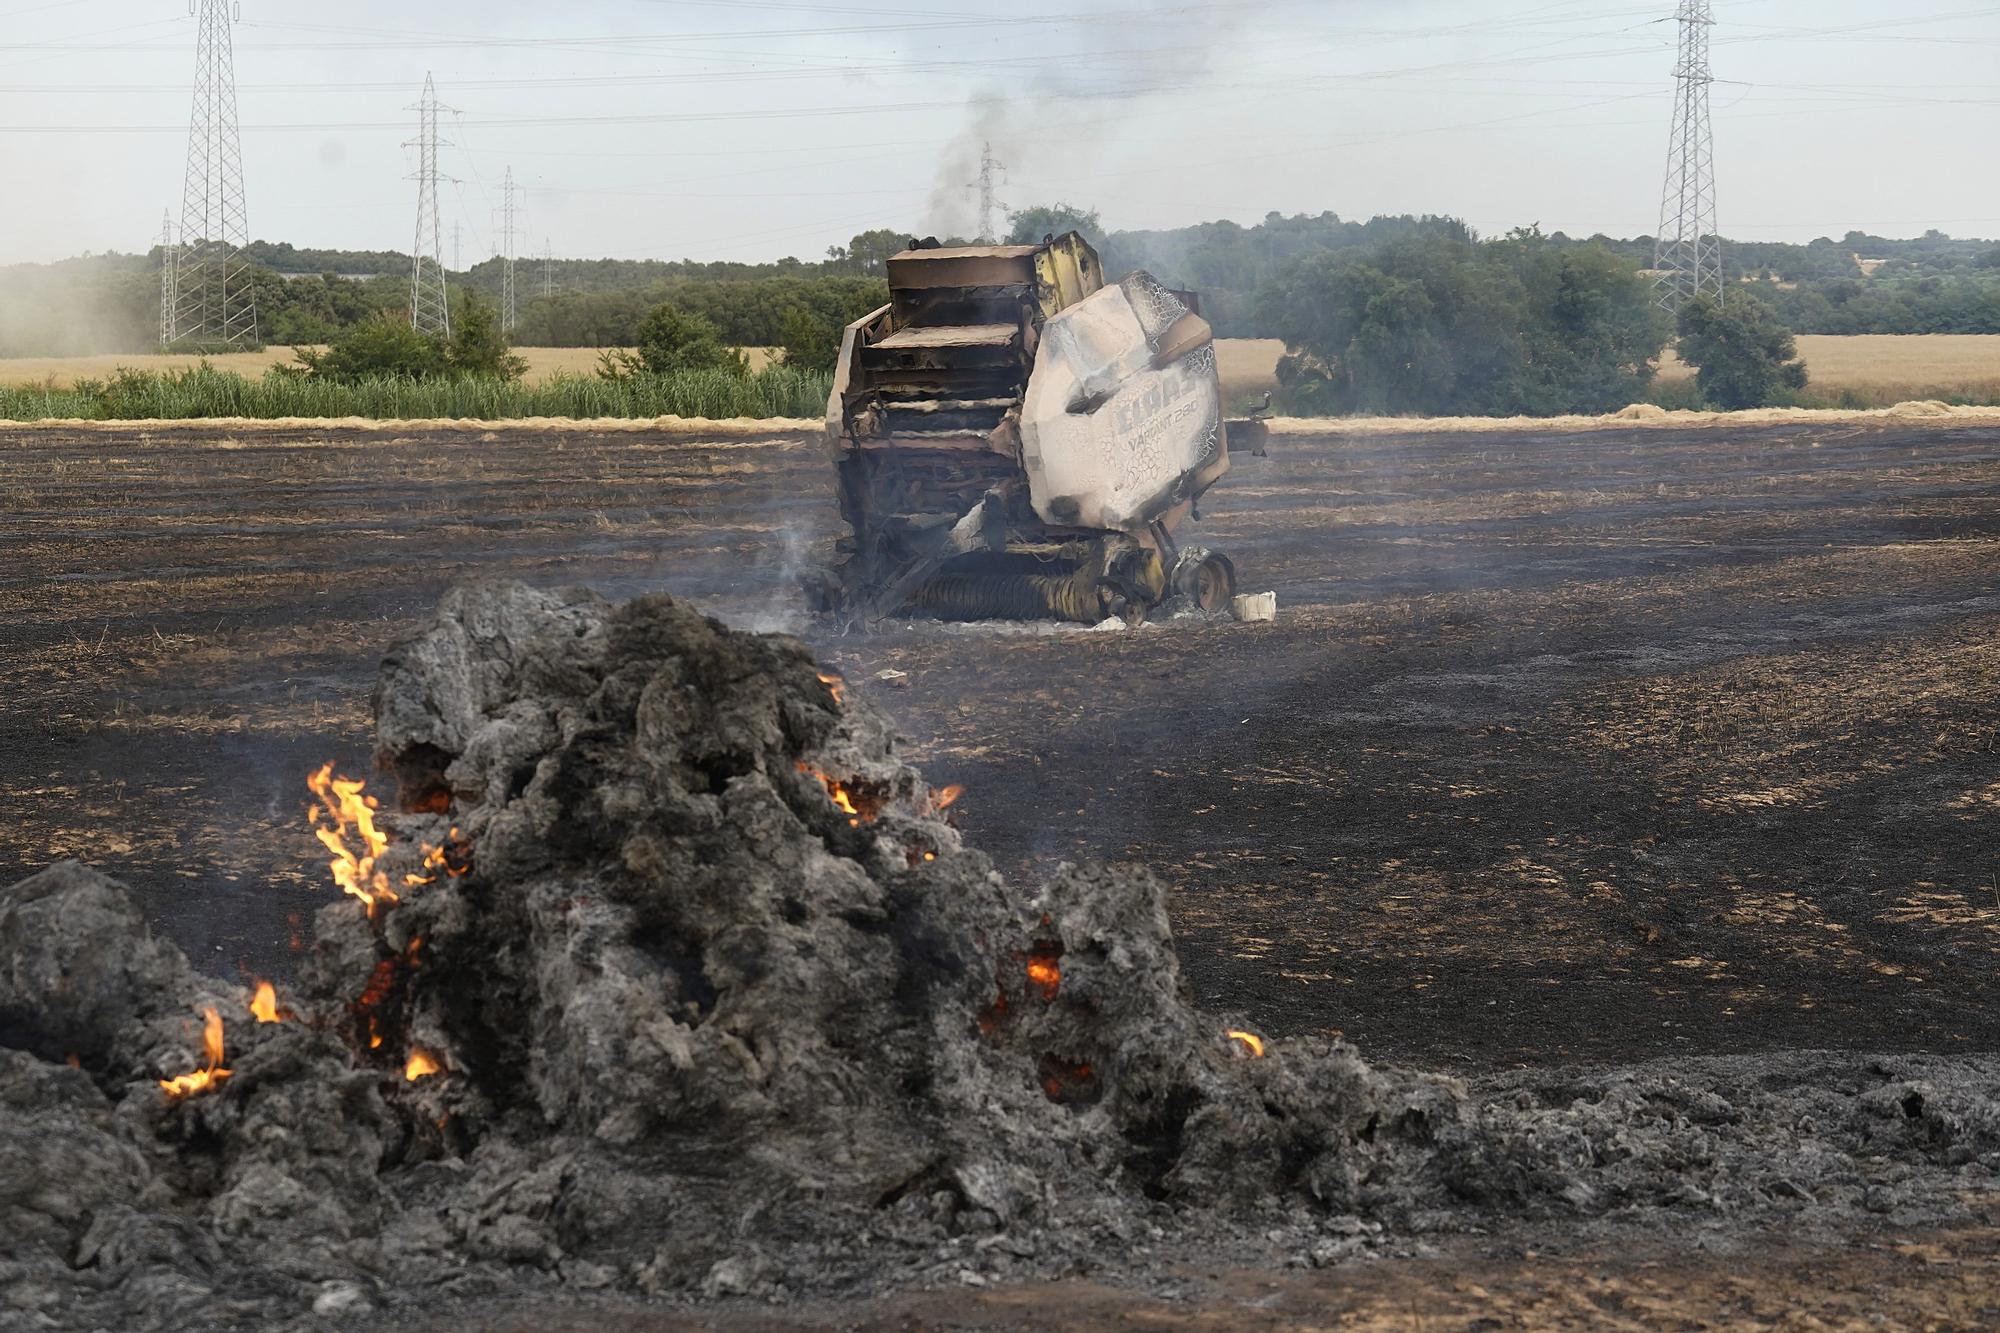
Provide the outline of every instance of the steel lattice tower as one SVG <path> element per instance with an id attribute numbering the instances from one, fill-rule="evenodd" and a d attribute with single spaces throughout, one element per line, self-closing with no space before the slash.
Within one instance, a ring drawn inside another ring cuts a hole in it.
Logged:
<path id="1" fill-rule="evenodd" d="M 973 186 L 979 191 L 980 240 L 989 244 L 996 241 L 995 217 L 1000 207 L 996 192 L 996 174 L 1005 170 L 1004 164 L 994 160 L 991 143 L 983 144 L 980 176 Z"/>
<path id="2" fill-rule="evenodd" d="M 516 285 L 517 233 L 516 187 L 510 165 L 506 172 L 503 188 L 503 223 L 502 227 L 503 273 L 502 326 L 504 332 L 512 332 L 518 323 L 517 289 Z"/>
<path id="3" fill-rule="evenodd" d="M 246 202 L 233 65 L 232 19 L 228 0 L 194 0 L 198 23 L 197 58 L 171 319 L 163 321 L 171 341 L 189 341 L 200 345 L 235 347 L 258 342 L 258 332 L 250 262 L 244 252 L 249 243 Z"/>
<path id="4" fill-rule="evenodd" d="M 544 297 L 552 299 L 556 292 L 555 261 L 551 240 L 545 237 L 545 246 L 543 258 L 544 287 L 543 292 Z"/>
<path id="5" fill-rule="evenodd" d="M 419 182 L 418 209 L 413 255 L 411 322 L 418 331 L 444 338 L 451 333 L 449 290 L 443 260 L 442 224 L 438 201 L 439 167 L 439 115 L 444 108 L 438 103 L 432 76 L 428 74 L 420 104 L 409 109 L 419 112 L 419 138 L 405 145 L 419 148 L 419 169 L 413 178 Z"/>
<path id="6" fill-rule="evenodd" d="M 163 227 L 160 239 L 161 253 L 160 298 L 160 343 L 163 348 L 170 346 L 176 341 L 176 297 L 178 258 L 174 223 L 170 208 L 163 211 Z"/>
<path id="7" fill-rule="evenodd" d="M 1675 71 L 1677 89 L 1655 262 L 1657 304 L 1675 314 L 1689 298 L 1704 293 L 1720 299 L 1723 291 L 1720 242 L 1718 234 L 1709 94 L 1712 78 L 1709 61 L 1710 29 L 1713 23 L 1710 0 L 1682 0 L 1676 16 L 1680 28 L 1679 55 Z"/>

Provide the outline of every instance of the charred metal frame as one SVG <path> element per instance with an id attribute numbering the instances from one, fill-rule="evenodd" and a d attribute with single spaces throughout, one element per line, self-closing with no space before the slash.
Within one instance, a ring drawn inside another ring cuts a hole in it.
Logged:
<path id="1" fill-rule="evenodd" d="M 899 612 L 954 618 L 1048 617 L 1089 622 L 1120 613 L 1134 619 L 1176 592 L 1192 595 L 1209 610 L 1234 592 L 1233 568 L 1204 550 L 1177 551 L 1170 534 L 1191 514 L 1195 499 L 1227 469 L 1227 440 L 1199 476 L 1190 474 L 1158 514 L 1129 532 L 1052 523 L 1035 510 L 1023 465 L 1022 408 L 1048 320 L 1105 288 L 1101 259 L 1080 235 L 1073 233 L 1037 245 L 948 248 L 920 242 L 887 261 L 891 301 L 845 330 L 825 430 L 837 469 L 841 512 L 852 532 L 840 545 L 845 564 L 822 590 L 821 604 L 855 628 Z M 1191 300 L 1152 345 L 1155 366 L 1167 365 L 1208 348 L 1213 335 Z"/>

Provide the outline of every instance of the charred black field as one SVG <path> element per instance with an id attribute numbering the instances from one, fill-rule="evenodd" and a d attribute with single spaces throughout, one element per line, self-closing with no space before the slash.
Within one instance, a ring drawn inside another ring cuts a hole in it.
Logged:
<path id="1" fill-rule="evenodd" d="M 818 641 L 822 657 L 893 713 L 930 779 L 968 787 L 957 814 L 968 839 L 1008 867 L 1080 858 L 1139 859 L 1171 882 L 1182 952 L 1200 995 L 1286 1033 L 1341 1030 L 1377 1057 L 1467 1068 L 1805 1047 L 1982 1052 L 2000 1047 L 1994 992 L 2000 875 L 2000 429 L 1871 423 L 1545 433 L 1280 437 L 1266 459 L 1240 459 L 1198 531 L 1281 601 L 1276 627 L 1170 625 L 1121 633 L 1007 632 L 925 625 L 886 636 Z M 805 631 L 791 577 L 837 534 L 822 454 L 809 436 L 699 438 L 541 431 L 41 431 L 0 436 L 0 650 L 10 685 L 0 741 L 0 882 L 74 855 L 132 883 L 164 932 L 217 972 L 285 976 L 296 925 L 333 891 L 307 825 L 306 774 L 326 760 L 366 770 L 367 697 L 379 659 L 457 580 L 496 574 L 623 595 L 670 590 L 739 625 Z"/>
<path id="2" fill-rule="evenodd" d="M 1135 861 L 1163 880 L 1192 998 L 1274 1038 L 1346 1038 L 1373 1062 L 1461 1073 L 1543 1103 L 1575 1067 L 1816 1051 L 1979 1058 L 2000 1050 L 1992 993 L 2000 931 L 2000 427 L 1887 419 L 1446 434 L 1282 434 L 1212 495 L 1199 539 L 1233 556 L 1247 589 L 1278 592 L 1277 625 L 1172 624 L 1117 631 L 917 624 L 863 639 L 816 636 L 795 583 L 837 536 L 824 459 L 813 436 L 493 429 L 26 430 L 0 434 L 0 653 L 10 706 L 0 722 L 0 885 L 72 856 L 130 885 L 155 929 L 215 978 L 296 977 L 316 912 L 338 898 L 308 821 L 307 775 L 326 761 L 363 775 L 376 737 L 368 700 L 385 650 L 421 630 L 453 584 L 491 576 L 624 598 L 669 591 L 742 628 L 790 630 L 896 724 L 926 781 L 967 788 L 950 812 L 962 837 L 1020 885 L 1047 882 L 1059 861 Z M 1829 1054 L 1827 1086 L 1857 1075 Z"/>

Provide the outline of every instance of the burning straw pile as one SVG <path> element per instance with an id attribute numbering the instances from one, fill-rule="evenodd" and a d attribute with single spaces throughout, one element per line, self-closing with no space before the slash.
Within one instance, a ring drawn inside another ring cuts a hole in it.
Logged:
<path id="1" fill-rule="evenodd" d="M 153 939 L 123 889 L 77 865 L 58 866 L 0 895 L 0 1323 L 141 1327 L 266 1321 L 541 1286 L 709 1296 L 774 1296 L 1142 1262 L 1149 1246 L 1176 1238 L 1283 1233 L 1286 1250 L 1325 1258 L 1365 1233 L 1450 1226 L 1449 1204 L 1587 1214 L 1648 1203 L 1786 1206 L 1772 1179 L 1836 1204 L 1880 1185 L 1844 1155 L 1859 1140 L 1912 1161 L 1985 1169 L 2000 1121 L 1977 1095 L 1887 1073 L 1804 1129 L 1657 1072 L 1572 1084 L 1560 1099 L 1521 1085 L 1482 1105 L 1445 1080 L 1375 1071 L 1335 1042 L 1272 1043 L 1193 1009 L 1180 979 L 1159 884 L 1138 871 L 1065 871 L 1032 895 L 1013 892 L 946 822 L 948 800 L 896 757 L 888 724 L 788 639 L 734 633 L 665 596 L 613 607 L 589 595 L 493 584 L 453 592 L 430 631 L 391 653 L 378 688 L 379 763 L 395 790 L 382 807 L 328 769 L 314 776 L 317 830 L 345 896 L 319 914 L 312 957 L 296 993 L 245 991 L 193 972 L 177 949 Z"/>

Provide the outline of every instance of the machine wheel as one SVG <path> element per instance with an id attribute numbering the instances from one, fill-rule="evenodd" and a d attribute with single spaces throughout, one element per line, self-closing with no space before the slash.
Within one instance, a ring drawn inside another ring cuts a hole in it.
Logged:
<path id="1" fill-rule="evenodd" d="M 1204 613 L 1219 614 L 1229 610 L 1236 592 L 1236 576 L 1233 564 L 1225 555 L 1199 548 L 1191 548 L 1183 552 L 1174 570 L 1173 587 Z"/>

